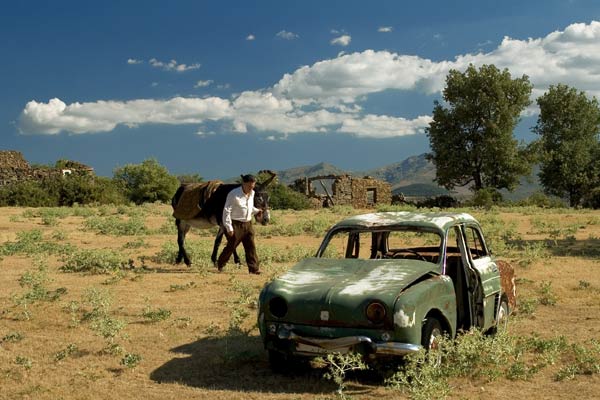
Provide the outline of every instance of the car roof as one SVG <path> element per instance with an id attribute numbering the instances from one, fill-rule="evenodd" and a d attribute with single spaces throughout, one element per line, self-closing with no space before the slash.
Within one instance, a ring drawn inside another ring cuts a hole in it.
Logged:
<path id="1" fill-rule="evenodd" d="M 475 218 L 469 214 L 465 213 L 422 212 L 414 212 L 402 211 L 400 212 L 383 212 L 364 214 L 350 217 L 341 221 L 334 225 L 332 229 L 349 228 L 371 228 L 401 226 L 416 226 L 445 231 L 451 226 L 462 223 L 467 223 L 478 222 Z"/>

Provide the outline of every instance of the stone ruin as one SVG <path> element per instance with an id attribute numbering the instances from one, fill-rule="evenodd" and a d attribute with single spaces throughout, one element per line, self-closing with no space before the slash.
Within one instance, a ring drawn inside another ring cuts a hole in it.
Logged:
<path id="1" fill-rule="evenodd" d="M 368 176 L 361 178 L 351 176 L 352 175 L 327 175 L 311 177 L 306 177 L 298 179 L 291 185 L 292 189 L 304 194 L 309 197 L 316 207 L 327 207 L 335 205 L 347 205 L 357 208 L 371 208 L 383 204 L 391 204 L 392 196 L 390 184 Z M 318 193 L 314 186 L 314 181 L 318 181 L 323 193 Z M 331 182 L 330 189 L 323 181 Z"/>
<path id="2" fill-rule="evenodd" d="M 61 162 L 61 168 L 41 167 L 32 167 L 24 158 L 21 152 L 8 150 L 10 151 L 0 151 L 0 187 L 8 184 L 27 180 L 41 180 L 45 178 L 57 176 L 63 176 L 73 174 L 93 174 L 93 168 L 75 161 L 65 160 Z"/>

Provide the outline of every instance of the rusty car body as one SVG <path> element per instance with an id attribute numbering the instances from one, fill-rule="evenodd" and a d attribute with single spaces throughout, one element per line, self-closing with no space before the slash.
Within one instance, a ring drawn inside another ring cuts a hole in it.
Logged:
<path id="1" fill-rule="evenodd" d="M 400 356 L 435 347 L 443 334 L 453 337 L 461 330 L 467 330 L 473 327 L 490 332 L 506 328 L 509 314 L 515 303 L 514 272 L 508 263 L 496 261 L 486 244 L 480 224 L 468 213 L 381 212 L 350 217 L 334 225 L 326 234 L 315 256 L 301 261 L 280 277 L 265 285 L 259 297 L 258 324 L 263 342 L 273 366 L 294 358 L 319 356 L 330 353 L 360 352 L 369 358 Z"/>

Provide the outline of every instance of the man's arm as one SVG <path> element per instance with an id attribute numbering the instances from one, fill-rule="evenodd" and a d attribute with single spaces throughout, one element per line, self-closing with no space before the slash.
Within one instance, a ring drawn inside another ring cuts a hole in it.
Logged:
<path id="1" fill-rule="evenodd" d="M 231 214 L 235 199 L 235 196 L 232 191 L 228 193 L 224 207 L 223 211 L 222 220 L 225 231 L 228 236 L 230 236 L 234 233 L 232 222 Z"/>

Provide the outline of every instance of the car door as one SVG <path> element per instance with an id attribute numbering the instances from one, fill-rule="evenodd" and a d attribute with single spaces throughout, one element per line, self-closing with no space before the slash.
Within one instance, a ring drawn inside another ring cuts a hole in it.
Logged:
<path id="1" fill-rule="evenodd" d="M 490 328 L 494 322 L 495 316 L 496 301 L 499 296 L 501 288 L 501 284 L 498 267 L 486 246 L 480 227 L 473 224 L 464 224 L 463 228 L 465 243 L 465 254 L 469 264 L 476 273 L 479 287 L 476 292 L 476 308 L 479 319 L 478 324 L 484 330 Z"/>

